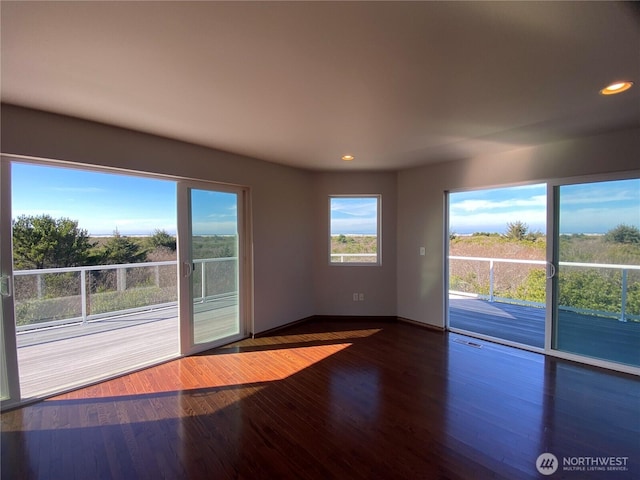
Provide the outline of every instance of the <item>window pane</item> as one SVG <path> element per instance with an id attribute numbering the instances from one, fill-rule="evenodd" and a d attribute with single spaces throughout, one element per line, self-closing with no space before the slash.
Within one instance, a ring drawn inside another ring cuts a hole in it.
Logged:
<path id="1" fill-rule="evenodd" d="M 330 197 L 330 264 L 364 264 L 375 265 L 380 264 L 380 236 L 379 232 L 380 218 L 380 196 L 336 196 Z"/>
<path id="2" fill-rule="evenodd" d="M 193 272 L 190 278 L 192 283 L 193 325 L 193 344 L 205 344 L 240 334 L 239 283 L 239 269 L 238 244 L 239 240 L 238 205 L 238 194 L 209 190 L 191 189 L 191 243 Z"/>
<path id="3" fill-rule="evenodd" d="M 451 193 L 449 197 L 449 327 L 542 349 L 545 345 L 546 293 L 546 189 L 546 183 Z"/>
<path id="4" fill-rule="evenodd" d="M 145 177 L 15 162 L 12 166 L 14 296 L 20 388 L 23 399 L 33 398 L 85 384 L 175 357 L 179 354 L 176 255 L 176 182 Z"/>
<path id="5" fill-rule="evenodd" d="M 553 345 L 555 349 L 589 357 L 640 367 L 640 179 L 622 180 L 559 186 L 559 262 L 557 274 L 557 301 Z"/>

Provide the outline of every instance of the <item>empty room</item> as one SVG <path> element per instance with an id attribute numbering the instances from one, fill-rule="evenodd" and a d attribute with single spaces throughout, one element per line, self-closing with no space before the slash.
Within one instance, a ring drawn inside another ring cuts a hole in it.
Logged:
<path id="1" fill-rule="evenodd" d="M 0 312 L 1 477 L 9 479 L 263 479 L 431 479 L 628 479 L 640 477 L 640 9 L 633 2 L 22 2 L 1 1 Z"/>

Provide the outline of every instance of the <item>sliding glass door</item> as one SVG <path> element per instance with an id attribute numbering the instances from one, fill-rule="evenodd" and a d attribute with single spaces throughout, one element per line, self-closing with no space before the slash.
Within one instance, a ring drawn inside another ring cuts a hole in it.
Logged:
<path id="1" fill-rule="evenodd" d="M 562 352 L 633 366 L 640 367 L 640 178 L 614 181 L 560 185 L 555 188 L 556 204 L 556 275 L 554 285 L 554 311 L 552 348 Z"/>
<path id="2" fill-rule="evenodd" d="M 245 320 L 251 316 L 251 250 L 247 248 L 250 228 L 245 210 L 248 190 L 209 183 L 171 181 L 133 173 L 78 169 L 71 165 L 3 157 L 0 179 L 0 298 L 2 302 L 0 340 L 0 396 L 2 408 L 82 386 L 186 354 L 198 352 L 245 337 L 250 328 Z"/>
<path id="3" fill-rule="evenodd" d="M 447 324 L 451 330 L 593 364 L 636 373 L 640 364 L 640 178 L 629 176 L 621 179 L 577 180 L 573 183 L 562 182 L 448 194 L 449 249 L 448 274 L 449 285 Z"/>
<path id="4" fill-rule="evenodd" d="M 245 268 L 244 207 L 245 192 L 240 188 L 224 188 L 195 183 L 181 183 L 179 187 L 179 210 L 186 213 L 179 226 L 179 244 L 182 278 L 180 294 L 181 314 L 181 344 L 183 353 L 194 353 L 242 338 L 246 335 L 247 328 L 242 320 L 245 316 L 244 298 Z"/>
<path id="5" fill-rule="evenodd" d="M 15 328 L 13 310 L 13 298 L 11 250 L 11 242 L 6 240 L 11 238 L 11 226 L 10 222 L 11 206 L 10 163 L 1 158 L 0 169 L 0 401 L 2 406 L 11 405 L 20 399 L 15 341 Z"/>
<path id="6" fill-rule="evenodd" d="M 449 193 L 449 246 L 448 269 L 449 274 L 448 325 L 453 330 L 470 332 L 477 336 L 498 339 L 505 343 L 543 349 L 545 337 L 546 293 L 546 184 L 535 184 L 522 186 Z"/>

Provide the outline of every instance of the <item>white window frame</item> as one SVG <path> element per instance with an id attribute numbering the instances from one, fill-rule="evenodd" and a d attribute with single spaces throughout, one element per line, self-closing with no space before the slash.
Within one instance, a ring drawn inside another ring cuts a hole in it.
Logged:
<path id="1" fill-rule="evenodd" d="M 328 263 L 332 266 L 382 266 L 382 194 L 331 194 L 328 198 Z M 332 233 L 331 229 L 332 211 L 332 200 L 341 198 L 350 199 L 359 199 L 357 198 L 367 199 L 376 198 L 376 240 L 377 244 L 376 249 L 376 259 L 374 262 L 358 261 L 336 262 L 332 261 Z"/>

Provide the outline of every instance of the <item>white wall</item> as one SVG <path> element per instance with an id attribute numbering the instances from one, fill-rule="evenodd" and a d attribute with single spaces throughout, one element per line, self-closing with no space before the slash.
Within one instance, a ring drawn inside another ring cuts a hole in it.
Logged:
<path id="1" fill-rule="evenodd" d="M 314 232 L 312 197 L 312 173 L 176 141 L 80 120 L 2 104 L 1 118 L 2 152 L 145 172 L 248 186 L 251 190 L 253 212 L 255 328 L 257 333 L 313 315 L 312 245 Z"/>
<path id="2" fill-rule="evenodd" d="M 396 316 L 396 241 L 397 173 L 315 173 L 314 178 L 314 275 L 315 313 L 319 315 Z M 360 266 L 330 265 L 328 255 L 329 216 L 328 201 L 329 196 L 342 194 L 381 194 L 382 218 L 381 232 L 382 262 L 381 266 Z M 353 302 L 353 293 L 364 293 L 365 301 Z"/>
<path id="3" fill-rule="evenodd" d="M 514 150 L 497 155 L 443 163 L 401 171 L 398 177 L 397 311 L 398 316 L 440 327 L 444 327 L 445 303 L 444 249 L 445 191 L 493 187 L 501 185 L 536 182 L 576 176 L 637 170 L 640 165 L 640 129 L 634 129 Z M 419 256 L 419 249 L 423 245 L 426 249 L 426 256 Z"/>
<path id="4" fill-rule="evenodd" d="M 533 147 L 522 148 L 489 157 L 442 163 L 390 173 L 321 173 L 304 171 L 180 142 L 61 116 L 2 105 L 2 152 L 243 185 L 251 188 L 253 208 L 255 312 L 256 333 L 314 315 L 355 315 L 398 316 L 436 326 L 444 326 L 444 191 L 543 181 L 548 179 L 637 169 L 640 156 L 640 129 L 629 130 Z M 382 267 L 329 266 L 327 257 L 328 196 L 334 194 L 382 194 Z M 365 293 L 365 302 L 353 302 L 352 292 Z M 426 247 L 426 256 L 419 256 L 420 246 Z"/>

